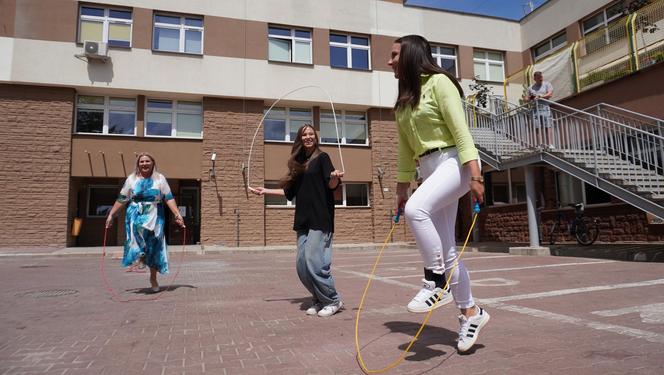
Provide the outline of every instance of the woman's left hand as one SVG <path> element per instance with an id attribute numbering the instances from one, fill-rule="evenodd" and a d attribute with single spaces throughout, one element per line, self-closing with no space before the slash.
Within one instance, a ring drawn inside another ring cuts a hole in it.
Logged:
<path id="1" fill-rule="evenodd" d="M 339 178 L 343 177 L 344 173 L 343 171 L 335 170 L 331 172 L 330 177 L 332 179 Z"/>
<path id="2" fill-rule="evenodd" d="M 481 204 L 484 202 L 484 195 L 485 189 L 484 184 L 479 181 L 471 181 L 470 184 L 471 196 L 472 194 L 473 199 Z"/>
<path id="3" fill-rule="evenodd" d="M 182 228 L 186 228 L 185 223 L 184 225 L 184 220 L 182 216 L 178 215 L 175 219 L 176 224 L 177 224 Z"/>

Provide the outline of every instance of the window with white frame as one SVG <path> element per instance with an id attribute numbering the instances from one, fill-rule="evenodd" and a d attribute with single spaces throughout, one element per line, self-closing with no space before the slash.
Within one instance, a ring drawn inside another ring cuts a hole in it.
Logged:
<path id="1" fill-rule="evenodd" d="M 104 185 L 88 185 L 87 217 L 96 217 L 98 218 L 107 217 L 118 196 L 120 190 L 120 186 Z"/>
<path id="2" fill-rule="evenodd" d="M 170 15 L 155 14 L 154 19 L 153 42 L 153 50 L 160 51 L 185 53 L 194 54 L 203 54 L 203 34 L 204 30 L 203 23 L 203 19 L 199 17 Z"/>
<path id="3" fill-rule="evenodd" d="M 131 47 L 132 17 L 132 11 L 125 9 L 118 9 L 89 6 L 81 6 L 79 9 L 78 42 L 82 43 L 86 41 L 95 41 L 107 43 L 109 46 L 120 47 Z"/>
<path id="4" fill-rule="evenodd" d="M 566 30 L 556 35 L 539 44 L 532 48 L 532 51 L 534 59 L 537 60 L 551 54 L 557 50 L 563 47 L 567 44 L 567 39 Z"/>
<path id="5" fill-rule="evenodd" d="M 269 195 L 265 194 L 264 197 L 264 202 L 265 206 L 280 206 L 295 207 L 295 198 L 291 201 L 287 200 L 285 196 L 281 196 Z M 266 188 L 273 189 L 281 189 L 278 182 L 272 181 L 266 181 L 264 185 Z"/>
<path id="6" fill-rule="evenodd" d="M 320 139 L 321 143 L 326 143 L 335 144 L 339 143 L 344 144 L 368 145 L 368 134 L 367 117 L 366 112 L 339 110 L 335 111 L 337 123 L 336 127 L 332 111 L 326 110 L 321 110 L 320 115 Z M 338 133 L 339 138 L 337 138 L 337 127 Z"/>
<path id="7" fill-rule="evenodd" d="M 611 21 L 615 20 L 623 15 L 624 8 L 622 2 L 618 2 L 614 4 L 601 10 L 589 17 L 582 21 L 582 27 L 584 36 L 585 35 L 595 30 L 608 25 Z"/>
<path id="8" fill-rule="evenodd" d="M 101 96 L 80 95 L 77 97 L 76 108 L 75 133 L 129 135 L 135 135 L 136 105 L 136 99 Z"/>
<path id="9" fill-rule="evenodd" d="M 457 60 L 456 51 L 454 47 L 443 46 L 439 45 L 431 45 L 432 55 L 438 66 L 439 66 L 455 77 L 458 77 L 457 66 Z"/>
<path id="10" fill-rule="evenodd" d="M 479 50 L 475 50 L 473 59 L 474 63 L 474 72 L 476 80 L 487 81 L 498 81 L 502 82 L 504 79 L 504 60 L 502 52 Z"/>
<path id="11" fill-rule="evenodd" d="M 273 26 L 268 26 L 268 59 L 272 61 L 288 62 L 308 64 L 312 64 L 312 34 L 310 30 L 300 29 L 295 29 Z"/>
<path id="12" fill-rule="evenodd" d="M 334 190 L 335 206 L 348 207 L 369 207 L 369 183 L 342 183 L 342 186 Z"/>
<path id="13" fill-rule="evenodd" d="M 309 124 L 313 125 L 313 117 L 311 109 L 295 108 L 272 108 L 263 121 L 264 137 L 264 141 L 281 141 L 290 142 L 294 141 L 297 134 L 298 129 L 305 124 Z M 265 111 L 269 110 L 266 107 Z"/>
<path id="14" fill-rule="evenodd" d="M 330 67 L 347 68 L 361 70 L 370 70 L 370 49 L 369 38 L 360 36 L 340 34 L 336 33 L 330 33 L 329 37 L 330 53 Z"/>
<path id="15" fill-rule="evenodd" d="M 146 106 L 145 136 L 161 136 L 191 138 L 202 138 L 202 122 L 203 118 L 202 103 L 185 101 L 171 100 L 148 99 Z"/>
<path id="16" fill-rule="evenodd" d="M 566 173 L 561 172 L 557 172 L 556 175 L 558 185 L 557 187 L 558 197 L 557 197 L 560 207 L 565 207 L 570 204 L 575 204 L 579 203 L 590 204 L 608 203 L 611 202 L 611 195 Z"/>

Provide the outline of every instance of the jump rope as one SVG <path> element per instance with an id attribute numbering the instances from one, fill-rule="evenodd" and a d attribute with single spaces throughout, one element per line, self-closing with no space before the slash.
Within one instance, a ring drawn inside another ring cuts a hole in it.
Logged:
<path id="1" fill-rule="evenodd" d="M 415 335 L 411 340 L 408 345 L 399 358 L 382 368 L 372 370 L 367 367 L 362 356 L 359 338 L 359 324 L 360 316 L 366 296 L 374 277 L 376 269 L 382 256 L 383 252 L 395 229 L 400 220 L 403 210 L 399 207 L 397 214 L 394 218 L 391 228 L 378 254 L 360 301 L 356 315 L 355 326 L 355 343 L 358 362 L 363 372 L 367 374 L 373 374 L 382 373 L 394 368 L 402 362 L 426 325 L 430 318 L 434 310 L 429 310 Z M 469 231 L 462 248 L 447 278 L 445 285 L 441 290 L 445 290 L 449 287 L 451 279 L 458 267 L 458 263 L 463 255 L 480 211 L 479 203 L 476 200 L 473 205 L 473 219 Z M 440 299 L 442 293 L 438 294 L 434 306 Z"/>
<path id="2" fill-rule="evenodd" d="M 152 297 L 132 298 L 122 299 L 111 285 L 108 279 L 105 268 L 106 247 L 108 228 L 105 226 L 104 233 L 102 253 L 100 261 L 100 272 L 102 280 L 107 290 L 111 295 L 111 299 L 116 302 L 126 303 L 131 302 L 139 302 L 156 301 L 165 295 L 165 293 L 157 293 Z M 176 271 L 171 278 L 169 285 L 163 291 L 170 290 L 173 286 L 175 281 L 180 272 L 184 260 L 186 236 L 186 227 L 183 228 L 182 241 L 182 250 Z"/>
<path id="3" fill-rule="evenodd" d="M 358 362 L 362 370 L 367 374 L 371 374 L 382 373 L 394 368 L 402 362 L 432 315 L 433 309 L 428 312 L 417 332 L 399 358 L 381 369 L 373 370 L 367 367 L 362 356 L 359 338 L 359 321 L 364 301 L 385 248 L 399 222 L 403 210 L 399 208 L 393 222 L 390 230 L 379 252 L 371 272 L 365 288 L 356 314 L 355 331 L 355 342 Z M 250 187 L 250 178 L 251 158 L 256 137 L 265 119 L 272 109 L 284 98 L 293 93 L 306 88 L 317 88 L 327 95 L 332 110 L 337 138 L 340 140 L 336 115 L 331 97 L 322 87 L 315 85 L 307 85 L 292 90 L 284 94 L 274 102 L 264 114 L 259 123 L 254 134 L 250 148 L 247 163 L 247 172 L 244 177 L 245 189 Z M 448 276 L 443 290 L 447 289 L 453 275 L 457 270 L 459 261 L 465 250 L 480 211 L 479 203 L 475 202 L 473 206 L 473 219 L 467 236 L 461 251 Z M 342 165 L 342 171 L 345 171 L 341 149 L 340 142 L 337 141 L 340 160 Z M 434 304 L 437 303 L 442 295 L 442 293 L 438 295 Z"/>

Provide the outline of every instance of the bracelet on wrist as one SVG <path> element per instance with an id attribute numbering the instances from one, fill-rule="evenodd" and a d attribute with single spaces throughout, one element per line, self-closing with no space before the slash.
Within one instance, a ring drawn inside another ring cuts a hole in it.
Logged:
<path id="1" fill-rule="evenodd" d="M 482 183 L 482 184 L 484 183 L 484 179 L 483 176 L 471 176 L 470 180 L 472 181 L 476 181 Z"/>

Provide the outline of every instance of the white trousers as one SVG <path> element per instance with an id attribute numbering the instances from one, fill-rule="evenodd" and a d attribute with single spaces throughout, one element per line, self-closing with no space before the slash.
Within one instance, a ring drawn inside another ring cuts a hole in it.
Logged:
<path id="1" fill-rule="evenodd" d="M 405 216 L 408 224 L 415 238 L 426 268 L 437 273 L 445 272 L 448 279 L 458 258 L 455 239 L 455 225 L 459 199 L 469 191 L 470 175 L 469 169 L 462 166 L 458 158 L 456 149 L 452 148 L 447 151 L 438 151 L 422 157 L 419 161 L 420 174 L 423 178 L 423 182 L 408 200 L 405 209 Z M 468 272 L 462 261 L 459 261 L 450 281 L 451 291 L 456 303 L 459 308 L 470 308 L 474 305 Z"/>

